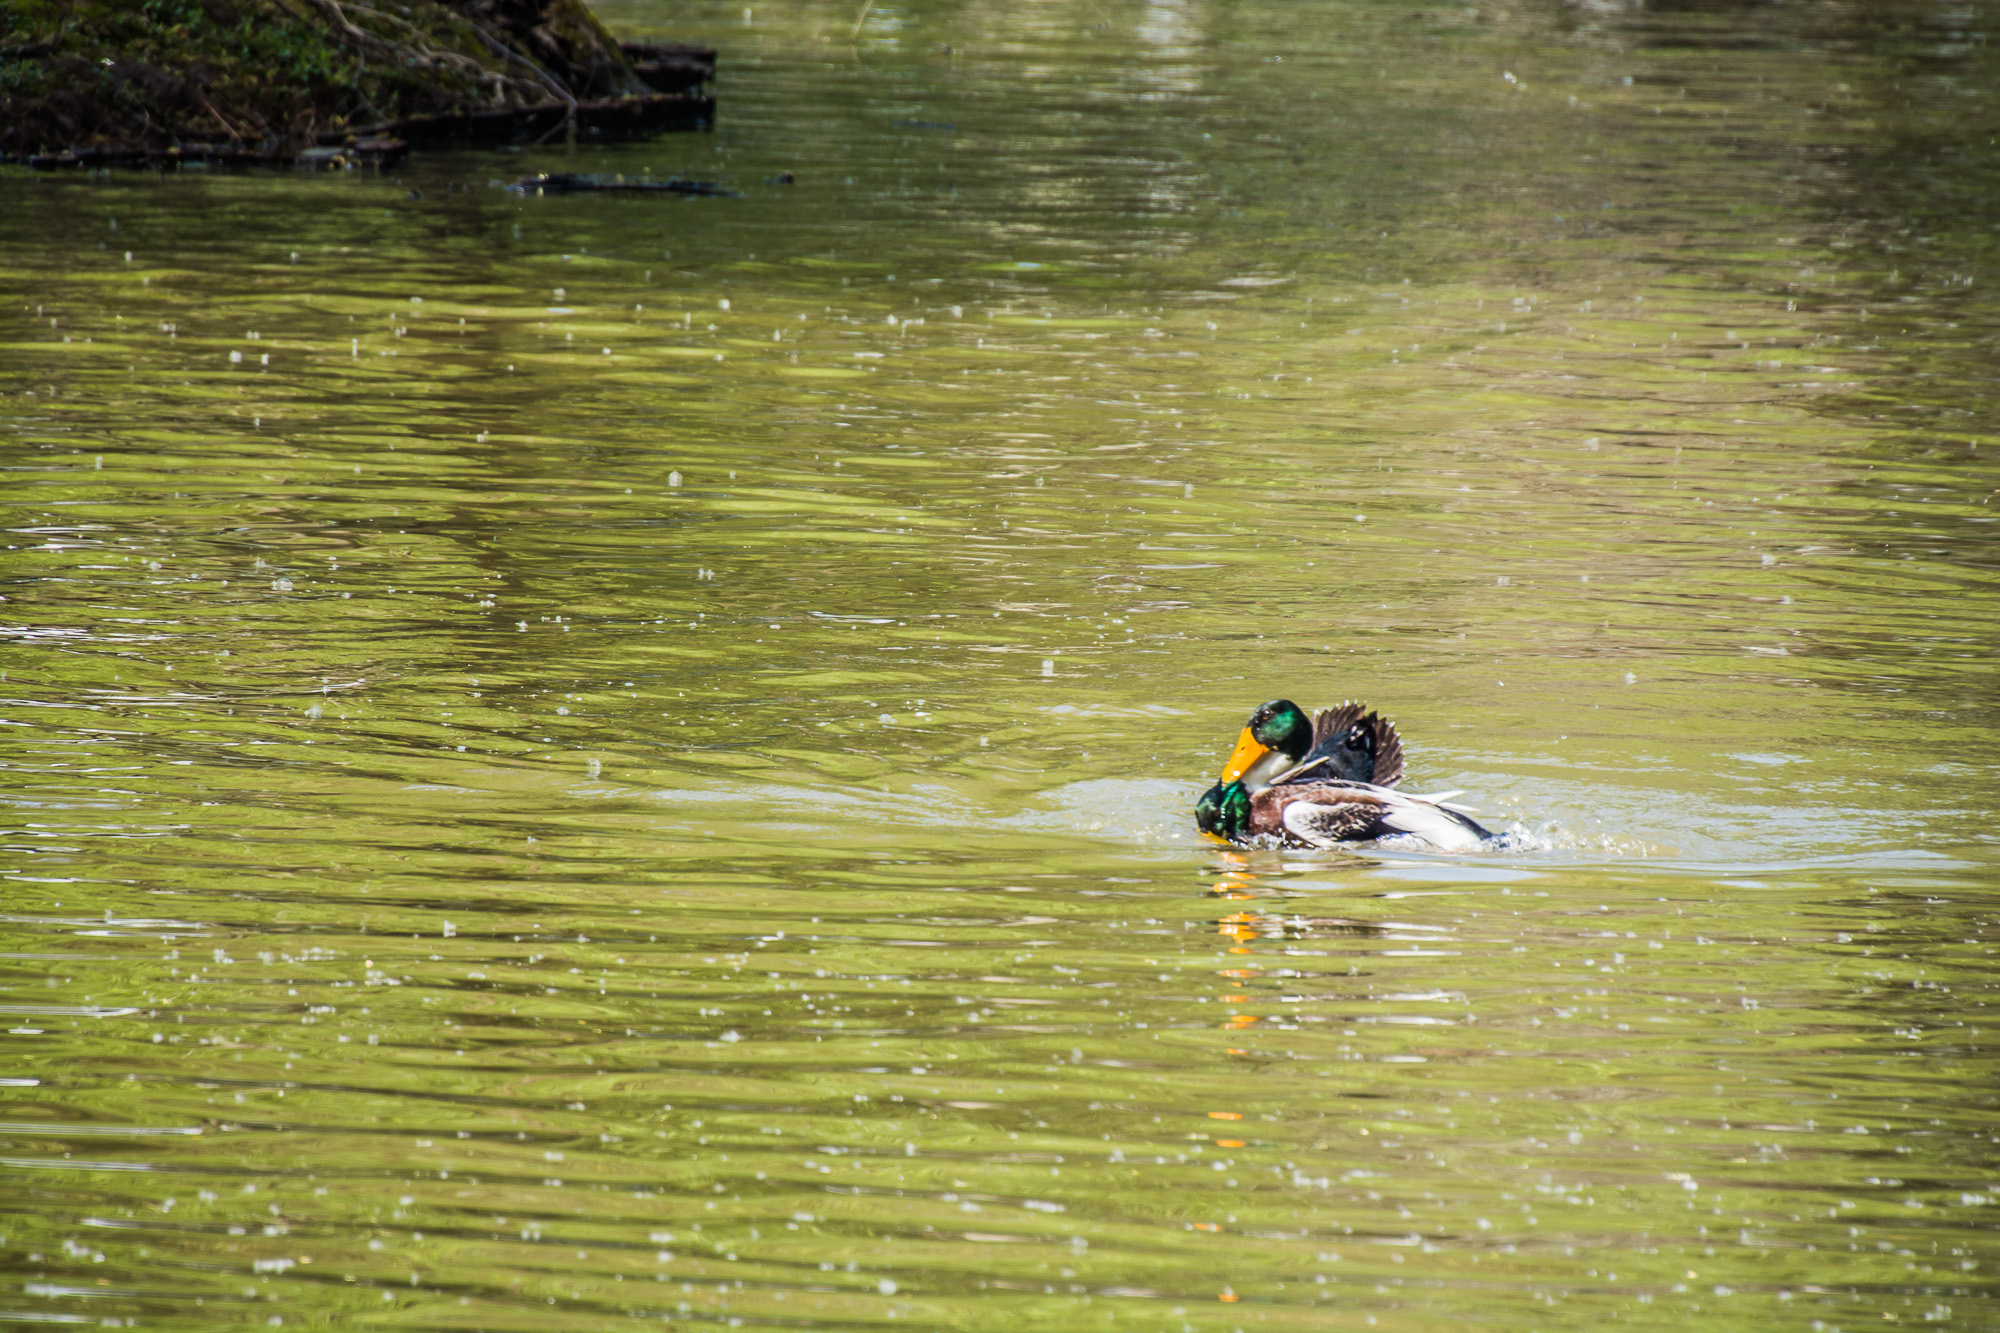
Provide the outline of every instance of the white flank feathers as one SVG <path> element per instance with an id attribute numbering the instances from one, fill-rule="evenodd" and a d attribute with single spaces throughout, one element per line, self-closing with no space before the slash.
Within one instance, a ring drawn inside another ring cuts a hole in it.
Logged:
<path id="1" fill-rule="evenodd" d="M 1443 851 L 1467 851 L 1476 849 L 1484 842 L 1481 834 L 1445 807 L 1404 797 L 1382 812 L 1383 823 L 1399 831 L 1421 837 Z"/>
<path id="2" fill-rule="evenodd" d="M 1470 819 L 1429 798 L 1403 793 L 1390 788 L 1356 782 L 1327 783 L 1328 787 L 1372 795 L 1376 800 L 1351 804 L 1299 801 L 1286 805 L 1280 818 L 1291 834 L 1316 847 L 1331 847 L 1354 836 L 1351 823 L 1344 827 L 1343 813 L 1365 807 L 1386 829 L 1422 838 L 1439 850 L 1452 852 L 1476 850 L 1485 842 L 1483 833 Z"/>

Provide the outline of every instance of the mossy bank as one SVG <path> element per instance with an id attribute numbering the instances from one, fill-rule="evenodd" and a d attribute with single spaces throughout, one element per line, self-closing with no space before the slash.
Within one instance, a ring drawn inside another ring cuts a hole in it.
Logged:
<path id="1" fill-rule="evenodd" d="M 543 133 L 545 124 L 576 123 L 578 106 L 617 107 L 633 129 L 664 111 L 663 85 L 655 53 L 622 47 L 578 0 L 66 0 L 0 0 L 0 155 L 17 160 L 192 156 L 282 160 L 356 134 L 400 132 L 403 127 L 483 127 L 491 138 L 512 127 Z"/>

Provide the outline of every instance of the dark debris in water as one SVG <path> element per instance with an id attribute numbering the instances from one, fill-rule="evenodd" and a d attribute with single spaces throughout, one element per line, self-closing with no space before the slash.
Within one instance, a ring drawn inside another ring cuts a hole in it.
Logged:
<path id="1" fill-rule="evenodd" d="M 715 183 L 672 177 L 664 180 L 563 172 L 542 174 L 521 178 L 513 188 L 526 192 L 550 194 L 592 192 L 660 193 L 705 196 L 737 196 L 740 192 Z"/>

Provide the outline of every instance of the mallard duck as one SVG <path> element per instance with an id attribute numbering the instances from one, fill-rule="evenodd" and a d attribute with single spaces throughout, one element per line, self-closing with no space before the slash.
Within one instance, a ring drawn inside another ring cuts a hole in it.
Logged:
<path id="1" fill-rule="evenodd" d="M 1354 700 L 1323 711 L 1311 719 L 1288 698 L 1263 703 L 1248 719 L 1216 785 L 1240 782 L 1253 793 L 1290 772 L 1303 772 L 1308 764 L 1317 776 L 1393 787 L 1403 775 L 1402 744 L 1393 724 Z"/>
<path id="2" fill-rule="evenodd" d="M 1456 792 L 1433 797 L 1415 796 L 1367 782 L 1318 779 L 1306 774 L 1295 781 L 1288 777 L 1253 792 L 1239 780 L 1218 784 L 1203 795 L 1196 807 L 1196 823 L 1201 832 L 1237 845 L 1319 848 L 1401 834 L 1416 835 L 1443 851 L 1472 851 L 1496 838 L 1468 815 L 1442 803 Z"/>
<path id="3" fill-rule="evenodd" d="M 1458 792 L 1419 797 L 1391 790 L 1403 778 L 1403 750 L 1394 725 L 1355 700 L 1321 712 L 1310 721 L 1292 701 L 1279 698 L 1260 706 L 1249 718 L 1219 779 L 1196 803 L 1196 825 L 1204 833 L 1234 844 L 1323 847 L 1399 834 L 1418 835 L 1443 850 L 1469 850 L 1495 837 L 1462 811 L 1443 804 Z"/>

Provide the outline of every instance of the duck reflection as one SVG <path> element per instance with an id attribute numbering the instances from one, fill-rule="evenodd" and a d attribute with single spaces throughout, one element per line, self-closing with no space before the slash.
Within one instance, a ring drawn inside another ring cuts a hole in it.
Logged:
<path id="1" fill-rule="evenodd" d="M 1294 942 L 1314 939 L 1380 937 L 1386 932 L 1374 923 L 1352 918 L 1277 911 L 1250 905 L 1260 899 L 1288 898 L 1294 895 L 1285 883 L 1297 871 L 1274 857 L 1230 852 L 1221 855 L 1218 875 L 1208 891 L 1212 897 L 1246 905 L 1222 914 L 1216 921 L 1217 932 L 1229 941 L 1227 954 L 1247 959 L 1217 970 L 1224 990 L 1216 999 L 1225 1006 L 1245 1006 L 1257 1002 L 1251 991 L 1263 983 L 1294 975 L 1288 968 L 1272 973 L 1246 960 L 1270 941 Z M 1267 1023 L 1267 1016 L 1237 1008 L 1218 1024 L 1226 1032 L 1242 1032 Z M 1229 1054 L 1249 1054 L 1241 1048 L 1229 1047 Z"/>

